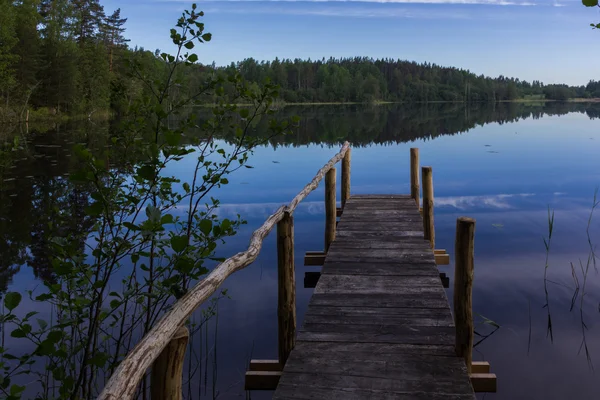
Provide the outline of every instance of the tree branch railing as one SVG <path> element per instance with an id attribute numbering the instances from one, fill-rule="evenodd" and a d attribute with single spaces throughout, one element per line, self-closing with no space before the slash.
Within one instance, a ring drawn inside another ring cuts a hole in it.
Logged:
<path id="1" fill-rule="evenodd" d="M 206 278 L 199 282 L 185 295 L 176 302 L 171 308 L 137 344 L 120 364 L 112 375 L 99 396 L 98 400 L 126 400 L 133 399 L 148 368 L 153 367 L 151 378 L 151 391 L 152 397 L 175 399 L 181 399 L 181 370 L 178 364 L 182 363 L 188 334 L 184 324 L 194 311 L 213 295 L 229 276 L 253 263 L 260 253 L 264 240 L 277 224 L 279 241 L 279 229 L 286 230 L 288 234 L 283 235 L 278 250 L 282 247 L 288 251 L 291 245 L 292 256 L 279 255 L 279 270 L 288 269 L 279 276 L 293 277 L 293 235 L 289 236 L 290 224 L 293 228 L 292 215 L 296 208 L 311 192 L 315 190 L 326 175 L 339 161 L 344 160 L 342 174 L 343 202 L 349 197 L 350 185 L 350 144 L 345 142 L 339 152 L 320 169 L 312 180 L 293 199 L 288 205 L 281 206 L 252 234 L 249 246 L 245 251 L 236 254 L 217 266 Z M 283 336 L 291 339 L 292 345 L 295 334 L 295 311 L 290 322 L 290 314 L 285 315 L 286 321 L 279 324 L 289 327 Z M 280 361 L 284 362 L 291 351 L 289 341 L 286 346 L 280 346 Z M 294 293 L 279 297 L 295 303 L 295 289 L 291 284 L 282 285 Z M 167 359 L 177 360 L 176 365 Z M 279 305 L 280 309 L 290 305 Z"/>

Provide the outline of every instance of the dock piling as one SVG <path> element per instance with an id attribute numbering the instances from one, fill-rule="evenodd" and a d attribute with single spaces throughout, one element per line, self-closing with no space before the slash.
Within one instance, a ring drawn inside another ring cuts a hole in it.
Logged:
<path id="1" fill-rule="evenodd" d="M 435 249 L 434 211 L 434 194 L 433 190 L 432 167 L 428 166 L 422 167 L 423 193 L 423 217 L 424 239 L 430 241 L 431 249 Z"/>
<path id="2" fill-rule="evenodd" d="M 336 168 L 331 168 L 327 173 L 325 177 L 325 204 L 326 220 L 325 229 L 324 252 L 326 254 L 331 244 L 335 240 L 336 226 Z"/>
<path id="3" fill-rule="evenodd" d="M 419 174 L 419 148 L 410 148 L 410 178 L 411 196 L 415 201 L 418 208 L 420 205 L 420 197 Z"/>
<path id="4" fill-rule="evenodd" d="M 278 268 L 278 332 L 279 362 L 280 366 L 284 365 L 295 344 L 296 324 L 296 292 L 294 258 L 294 228 L 293 217 L 289 212 L 285 212 L 282 220 L 277 225 L 277 246 Z"/>
<path id="5" fill-rule="evenodd" d="M 474 274 L 474 244 L 475 220 L 467 217 L 461 217 L 457 219 L 456 230 L 455 253 L 454 304 L 454 312 L 456 331 L 455 349 L 457 356 L 464 358 L 467 369 L 470 375 L 472 368 L 472 351 L 474 336 L 474 332 L 472 306 L 472 289 Z"/>
<path id="6" fill-rule="evenodd" d="M 153 364 L 151 374 L 151 400 L 158 400 L 164 399 L 181 400 L 183 399 L 182 389 L 183 385 L 182 381 L 183 377 L 182 375 L 186 350 L 189 338 L 189 331 L 185 326 L 181 326 L 158 357 Z"/>
<path id="7" fill-rule="evenodd" d="M 343 211 L 343 208 L 346 202 L 350 197 L 350 192 L 351 186 L 350 182 L 351 170 L 351 149 L 348 149 L 342 161 L 342 167 L 341 178 L 342 182 L 341 189 L 341 211 Z"/>

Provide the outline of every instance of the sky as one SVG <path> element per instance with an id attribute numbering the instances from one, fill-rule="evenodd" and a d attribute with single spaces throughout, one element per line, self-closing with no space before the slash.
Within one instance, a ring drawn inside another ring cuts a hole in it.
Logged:
<path id="1" fill-rule="evenodd" d="M 272 60 L 276 57 L 312 59 L 363 56 L 378 58 L 391 58 L 458 67 L 489 76 L 504 75 L 530 81 L 537 79 L 545 83 L 566 83 L 572 85 L 584 85 L 591 79 L 600 80 L 600 30 L 591 29 L 590 23 L 600 23 L 600 8 L 585 8 L 579 0 L 203 0 L 197 2 L 199 10 L 205 11 L 206 31 L 214 35 L 211 42 L 195 48 L 201 62 L 224 65 L 250 57 L 260 60 Z M 102 0 L 106 13 L 121 7 L 121 15 L 128 18 L 126 36 L 131 39 L 130 45 L 137 45 L 149 50 L 173 51 L 168 32 L 183 11 L 191 8 L 192 1 L 174 0 Z"/>

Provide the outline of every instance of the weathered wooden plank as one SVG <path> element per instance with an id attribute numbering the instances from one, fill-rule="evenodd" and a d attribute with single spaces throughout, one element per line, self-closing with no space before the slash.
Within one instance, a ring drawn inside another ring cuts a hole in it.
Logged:
<path id="1" fill-rule="evenodd" d="M 337 262 L 356 262 L 372 264 L 373 263 L 387 263 L 385 264 L 396 263 L 403 264 L 410 263 L 414 263 L 425 264 L 429 263 L 433 266 L 436 265 L 433 253 L 413 254 L 406 254 L 393 257 L 377 257 L 377 255 L 365 255 L 353 254 L 350 252 L 346 253 L 340 252 L 335 258 L 331 257 Z M 323 266 L 326 260 L 323 260 Z"/>
<path id="2" fill-rule="evenodd" d="M 303 400 L 308 399 L 312 400 L 316 399 L 339 400 L 362 400 L 366 399 L 373 400 L 395 400 L 399 398 L 406 400 L 470 400 L 475 398 L 471 395 L 423 392 L 396 392 L 353 389 L 353 390 L 334 388 L 325 388 L 309 386 L 310 387 L 304 387 L 297 385 L 281 384 L 281 388 L 272 399 L 292 399 Z"/>
<path id="3" fill-rule="evenodd" d="M 466 389 L 470 386 L 464 363 L 457 357 L 442 357 L 429 355 L 403 354 L 396 355 L 395 359 L 388 357 L 382 359 L 364 354 L 353 355 L 352 353 L 342 353 L 339 358 L 333 358 L 328 354 L 323 355 L 298 353 L 294 358 L 290 358 L 284 369 L 284 373 L 313 373 L 318 372 L 319 374 L 357 376 L 377 378 L 385 378 L 401 380 L 409 380 L 433 381 L 440 378 L 452 381 Z"/>
<path id="4" fill-rule="evenodd" d="M 363 232 L 376 231 L 386 232 L 399 230 L 400 231 L 420 231 L 419 222 L 374 222 L 370 220 L 365 220 L 363 221 L 341 222 L 337 228 L 349 231 L 359 231 Z"/>
<path id="5" fill-rule="evenodd" d="M 270 360 L 256 359 L 252 359 L 249 364 L 249 371 L 282 371 L 282 366 L 279 360 Z"/>
<path id="6" fill-rule="evenodd" d="M 475 392 L 497 392 L 497 378 L 495 374 L 491 373 L 471 373 L 470 377 L 473 388 Z"/>
<path id="7" fill-rule="evenodd" d="M 325 316 L 335 315 L 336 316 L 364 316 L 367 318 L 372 315 L 383 316 L 397 316 L 429 318 L 440 318 L 444 319 L 449 318 L 453 325 L 452 316 L 449 309 L 415 308 L 389 308 L 391 307 L 382 308 L 374 305 L 371 307 L 357 307 L 335 306 L 326 306 L 312 307 L 307 310 L 305 316 L 312 315 L 316 316 L 320 315 Z"/>
<path id="8" fill-rule="evenodd" d="M 316 370 L 315 373 L 289 373 L 284 375 L 280 382 L 283 385 L 293 385 L 322 388 L 332 388 L 338 390 L 346 390 L 350 392 L 357 390 L 367 390 L 375 392 L 381 391 L 389 393 L 400 394 L 414 392 L 422 392 L 448 394 L 460 393 L 461 386 L 457 387 L 456 379 L 448 379 L 443 376 L 433 381 L 427 381 L 419 379 L 415 380 L 407 380 L 387 379 L 379 377 L 370 377 L 354 376 L 331 374 L 319 374 Z M 464 389 L 465 383 L 460 382 Z"/>
<path id="9" fill-rule="evenodd" d="M 451 315 L 447 317 L 435 316 L 431 318 L 415 316 L 399 316 L 386 314 L 384 315 L 377 314 L 361 315 L 322 315 L 306 314 L 304 318 L 304 323 L 311 324 L 328 324 L 347 325 L 351 324 L 358 325 L 377 325 L 386 324 L 402 326 L 440 326 L 453 327 L 454 325 Z"/>
<path id="10" fill-rule="evenodd" d="M 391 212 L 404 213 L 411 213 L 418 216 L 419 214 L 419 209 L 414 204 L 408 204 L 404 202 L 390 202 L 382 200 L 374 200 L 372 201 L 366 201 L 354 202 L 350 201 L 346 203 L 347 207 L 351 214 L 359 213 L 373 215 L 387 214 Z"/>
<path id="11" fill-rule="evenodd" d="M 400 194 L 353 194 L 350 199 L 353 201 L 356 201 L 366 199 L 375 199 L 396 200 L 402 200 L 411 199 L 410 195 Z"/>
<path id="12" fill-rule="evenodd" d="M 373 258 L 382 259 L 387 258 L 392 260 L 410 257 L 422 258 L 426 258 L 434 259 L 431 250 L 424 250 L 420 248 L 387 249 L 374 249 L 346 248 L 340 249 L 336 247 L 335 249 L 332 248 L 328 253 L 329 259 L 338 260 L 350 256 L 363 259 L 369 259 Z"/>
<path id="13" fill-rule="evenodd" d="M 380 355 L 384 357 L 395 357 L 402 354 L 435 355 L 434 356 L 454 357 L 454 345 L 420 344 L 394 343 L 363 343 L 359 342 L 351 343 L 323 342 L 305 341 L 297 340 L 295 349 L 292 354 L 295 352 L 309 355 L 313 353 L 333 356 L 335 354 L 351 353 L 356 355 L 365 354 L 365 357 Z"/>
<path id="14" fill-rule="evenodd" d="M 420 264 L 399 261 L 397 262 L 379 262 L 372 263 L 348 261 L 349 262 L 336 261 L 332 262 L 326 261 L 321 272 L 325 274 L 366 275 L 393 276 L 439 276 L 439 272 L 432 263 L 418 263 Z"/>
<path id="15" fill-rule="evenodd" d="M 439 308 L 444 309 L 448 308 L 447 297 L 442 290 L 440 293 L 431 293 L 427 296 L 422 296 L 400 293 L 392 295 L 337 294 L 313 294 L 308 306 L 317 306 L 319 305 L 328 306 L 372 307 L 375 303 L 379 307 L 390 307 L 401 308 L 405 307 L 414 308 Z"/>
<path id="16" fill-rule="evenodd" d="M 282 372 L 278 371 L 247 371 L 245 375 L 245 390 L 273 390 L 277 388 Z"/>
<path id="17" fill-rule="evenodd" d="M 396 343 L 421 345 L 447 345 L 454 342 L 454 329 L 451 327 L 452 333 L 439 331 L 437 332 L 422 332 L 424 328 L 429 328 L 431 327 L 411 328 L 416 331 L 400 333 L 396 330 L 388 331 L 383 330 L 379 333 L 369 332 L 349 332 L 345 331 L 329 332 L 320 332 L 314 330 L 314 325 L 310 324 L 311 331 L 300 331 L 297 336 L 298 340 L 320 342 L 324 341 L 329 342 L 352 343 L 360 342 L 367 343 Z M 345 325 L 344 328 L 349 327 L 356 327 L 362 325 Z M 436 327 L 436 329 L 441 329 L 445 327 Z"/>
<path id="18" fill-rule="evenodd" d="M 371 276 L 366 280 L 364 276 L 358 275 L 340 275 L 328 274 L 322 276 L 313 294 L 327 293 L 330 294 L 342 293 L 365 294 L 390 294 L 394 295 L 400 292 L 407 294 L 427 295 L 430 293 L 435 293 L 444 292 L 440 284 L 439 275 L 436 277 L 402 275 L 396 276 Z"/>
<path id="19" fill-rule="evenodd" d="M 427 241 L 417 238 L 411 238 L 408 240 L 392 240 L 386 241 L 369 239 L 371 240 L 357 240 L 349 238 L 342 240 L 337 240 L 330 246 L 330 251 L 334 251 L 340 249 L 415 249 L 419 249 L 424 252 L 430 251 L 429 243 Z"/>
<path id="20" fill-rule="evenodd" d="M 417 238 L 415 237 L 423 238 L 423 231 L 419 230 L 411 231 L 413 230 L 403 231 L 370 231 L 366 232 L 362 231 L 351 231 L 344 229 L 337 232 L 337 238 L 353 237 L 358 238 L 362 237 L 369 238 L 380 238 L 384 237 L 393 238 L 400 240 L 397 238 L 412 237 Z"/>

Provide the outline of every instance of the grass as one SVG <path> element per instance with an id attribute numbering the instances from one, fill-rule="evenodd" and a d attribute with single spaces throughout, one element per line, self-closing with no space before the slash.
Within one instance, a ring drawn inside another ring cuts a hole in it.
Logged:
<path id="1" fill-rule="evenodd" d="M 586 291 L 589 273 L 591 266 L 598 274 L 596 249 L 593 243 L 590 230 L 592 226 L 593 219 L 596 208 L 600 207 L 600 200 L 598 200 L 598 188 L 596 188 L 594 193 L 593 200 L 587 221 L 586 232 L 586 237 L 589 249 L 586 262 L 579 258 L 579 269 L 581 273 L 581 277 L 578 276 L 578 270 L 573 262 L 570 263 L 571 273 L 573 281 L 573 287 L 548 279 L 549 259 L 551 247 L 551 242 L 554 225 L 554 213 L 548 206 L 548 237 L 543 238 L 546 253 L 544 273 L 544 285 L 546 304 L 542 307 L 547 309 L 547 336 L 549 336 L 552 343 L 554 337 L 548 287 L 548 283 L 552 283 L 573 290 L 569 312 L 573 311 L 579 305 L 579 315 L 582 338 L 578 353 L 585 352 L 587 362 L 590 368 L 593 369 L 592 357 L 588 347 L 586 333 L 588 327 L 585 321 L 584 314 Z M 529 306 L 529 330 L 528 353 L 531 345 L 531 312 Z"/>

